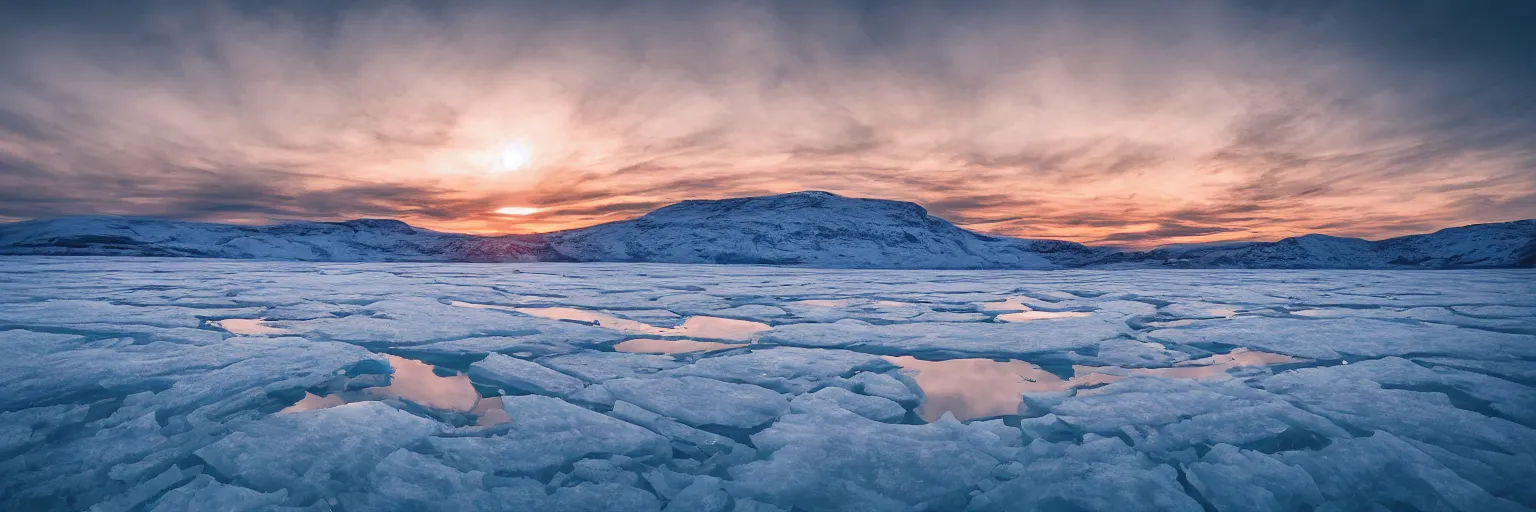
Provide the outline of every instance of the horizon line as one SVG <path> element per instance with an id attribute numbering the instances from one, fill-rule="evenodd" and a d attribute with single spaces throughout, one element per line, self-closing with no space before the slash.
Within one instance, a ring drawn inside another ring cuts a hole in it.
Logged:
<path id="1" fill-rule="evenodd" d="M 399 222 L 413 229 L 445 234 L 490 238 L 545 235 L 584 229 L 609 224 L 636 220 L 660 209 L 686 202 L 715 202 L 736 199 L 744 199 L 818 193 L 846 199 L 879 201 L 914 204 L 923 208 L 926 215 L 943 220 L 955 226 L 975 234 L 991 237 L 1030 240 L 1066 241 L 1087 246 L 1142 252 L 1164 248 L 1253 243 L 1273 243 L 1288 239 L 1309 236 L 1326 236 L 1334 238 L 1355 239 L 1376 242 L 1404 237 L 1429 234 L 1448 229 L 1529 221 L 1536 221 L 1536 218 L 1515 218 L 1501 221 L 1448 225 L 1426 231 L 1375 239 L 1355 236 L 1342 236 L 1319 232 L 1304 232 L 1276 238 L 1237 238 L 1195 242 L 1181 242 L 1147 245 L 1107 242 L 1103 239 L 1083 242 L 1055 237 L 1037 237 L 1002 234 L 974 229 L 931 212 L 929 207 L 918 202 L 866 197 L 848 196 L 822 190 L 801 190 L 786 193 L 728 197 L 717 199 L 685 199 L 659 206 L 639 215 L 569 228 L 546 231 L 512 232 L 452 231 L 425 227 L 397 217 L 384 217 L 366 216 L 350 218 L 337 217 L 333 219 L 269 216 L 257 221 L 233 220 L 206 220 L 198 218 L 181 218 L 168 216 L 114 214 L 85 214 L 27 218 L 0 216 L 0 225 L 27 222 L 90 218 L 107 218 L 260 227 L 302 223 L 324 223 L 335 224 L 358 221 L 375 220 Z"/>

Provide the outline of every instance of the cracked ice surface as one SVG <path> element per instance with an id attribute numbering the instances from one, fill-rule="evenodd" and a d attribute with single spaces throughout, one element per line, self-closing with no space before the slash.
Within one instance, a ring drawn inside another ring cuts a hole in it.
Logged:
<path id="1" fill-rule="evenodd" d="M 1530 510 L 1536 501 L 1536 276 L 1529 271 L 890 271 L 625 264 L 378 264 L 11 257 L 0 269 L 0 510 L 572 510 L 765 511 L 926 510 Z"/>

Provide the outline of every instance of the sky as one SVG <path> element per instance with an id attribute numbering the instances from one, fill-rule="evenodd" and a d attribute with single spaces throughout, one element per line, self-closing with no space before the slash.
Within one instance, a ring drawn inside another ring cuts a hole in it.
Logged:
<path id="1" fill-rule="evenodd" d="M 1230 240 L 1268 240 L 1314 232 L 1376 239 L 1472 223 L 1536 218 L 1536 29 L 1536 2 L 1522 1 L 931 1 L 564 1 L 560 2 L 294 1 L 204 2 L 11 0 L 0 17 L 0 221 L 99 213 L 245 223 L 385 217 L 437 230 L 482 233 L 544 232 L 631 218 L 670 202 L 811 190 L 915 202 L 961 226 L 987 233 L 1131 247 Z"/>

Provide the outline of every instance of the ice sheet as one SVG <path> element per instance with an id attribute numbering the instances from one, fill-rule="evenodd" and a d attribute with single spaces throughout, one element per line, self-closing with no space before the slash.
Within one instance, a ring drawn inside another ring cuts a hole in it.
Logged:
<path id="1" fill-rule="evenodd" d="M 778 510 L 1530 510 L 1536 503 L 1536 374 L 1536 281 L 1528 271 L 879 271 L 626 264 L 382 264 L 15 257 L 0 266 L 0 510 Z"/>

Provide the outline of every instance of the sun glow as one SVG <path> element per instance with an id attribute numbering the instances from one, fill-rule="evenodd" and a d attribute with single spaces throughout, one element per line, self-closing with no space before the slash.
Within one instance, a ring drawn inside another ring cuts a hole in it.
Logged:
<path id="1" fill-rule="evenodd" d="M 528 166 L 532 158 L 532 148 L 523 141 L 514 141 L 507 144 L 497 152 L 493 164 L 493 172 L 513 172 L 521 170 Z"/>
<path id="2" fill-rule="evenodd" d="M 495 210 L 495 213 L 503 215 L 525 216 L 539 212 L 542 209 L 530 207 L 505 207 Z"/>

